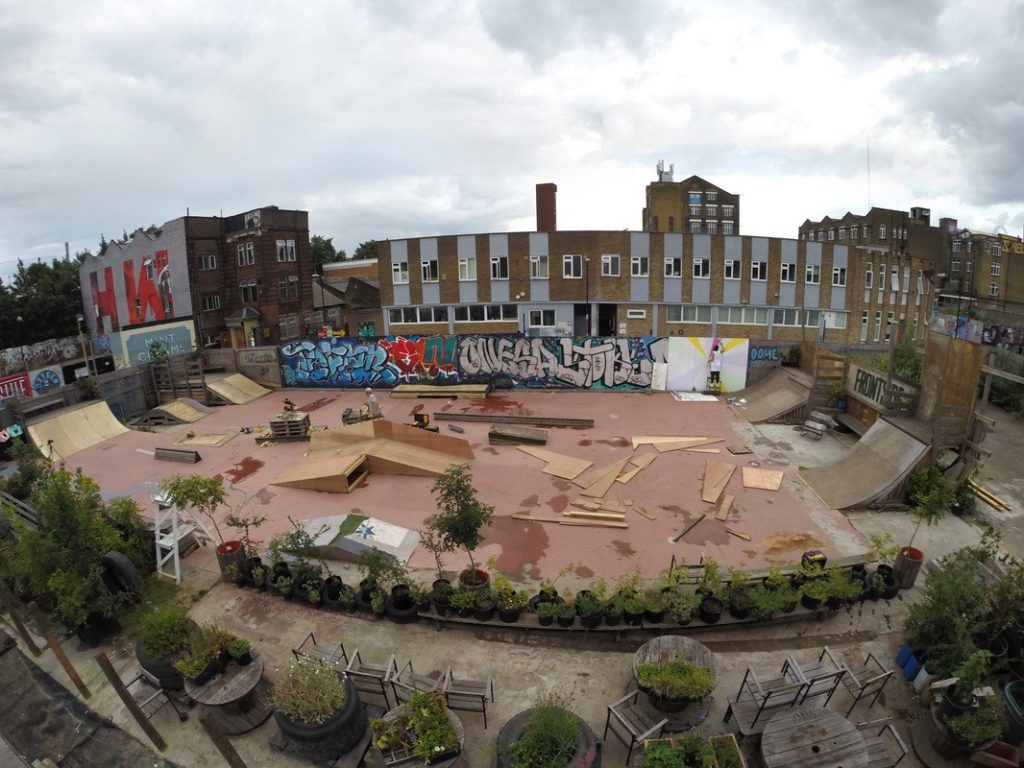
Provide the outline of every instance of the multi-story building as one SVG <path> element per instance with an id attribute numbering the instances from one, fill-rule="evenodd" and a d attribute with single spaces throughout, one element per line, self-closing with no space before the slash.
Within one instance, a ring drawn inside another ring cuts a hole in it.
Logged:
<path id="1" fill-rule="evenodd" d="M 125 241 L 111 243 L 100 256 L 87 256 L 80 268 L 84 312 L 91 332 L 119 337 L 125 364 L 144 361 L 147 344 L 156 339 L 176 352 L 201 347 L 273 344 L 305 334 L 303 315 L 312 305 L 311 264 L 307 213 L 269 206 L 229 217 L 186 216 L 169 221 L 153 232 L 137 231 Z"/>
<path id="2" fill-rule="evenodd" d="M 378 266 L 376 258 L 331 262 L 323 265 L 321 274 L 313 274 L 313 310 L 306 315 L 306 325 L 308 329 L 321 329 L 325 335 L 327 330 L 345 336 L 376 336 L 382 325 L 380 306 L 380 288 L 378 278 Z"/>
<path id="3" fill-rule="evenodd" d="M 848 213 L 837 219 L 826 217 L 819 221 L 806 220 L 799 228 L 799 237 L 802 242 L 842 245 L 848 248 L 851 263 L 849 300 L 846 308 L 856 329 L 847 340 L 851 343 L 876 344 L 889 342 L 895 332 L 897 341 L 922 338 L 927 320 L 927 309 L 933 304 L 935 291 L 943 288 L 941 274 L 944 266 L 950 220 L 942 219 L 939 226 L 931 226 L 929 209 L 914 207 L 909 212 L 873 207 L 865 214 Z"/>
<path id="4" fill-rule="evenodd" d="M 663 161 L 657 164 L 658 180 L 646 186 L 646 205 L 642 213 L 642 230 L 646 232 L 675 232 L 693 234 L 740 235 L 740 196 L 726 191 L 697 176 L 691 176 L 679 182 L 673 181 L 674 165 L 665 172 Z"/>

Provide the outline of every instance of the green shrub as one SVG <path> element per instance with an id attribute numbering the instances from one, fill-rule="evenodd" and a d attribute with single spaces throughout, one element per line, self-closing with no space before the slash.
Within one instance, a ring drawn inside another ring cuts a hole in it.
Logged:
<path id="1" fill-rule="evenodd" d="M 300 659 L 292 663 L 283 681 L 274 688 L 274 705 L 283 715 L 296 722 L 309 725 L 319 725 L 325 722 L 344 705 L 347 692 L 345 685 L 334 668 L 310 660 Z"/>
<path id="2" fill-rule="evenodd" d="M 580 720 L 565 707 L 565 699 L 557 695 L 548 695 L 533 711 L 526 723 L 520 736 L 509 748 L 510 768 L 563 768 L 574 754 L 581 729 Z"/>
<path id="3" fill-rule="evenodd" d="M 637 669 L 637 679 L 640 686 L 656 696 L 667 699 L 702 699 L 714 689 L 715 681 L 711 671 L 704 667 L 680 660 L 658 664 L 641 664 Z"/>
<path id="4" fill-rule="evenodd" d="M 168 607 L 148 613 L 142 617 L 141 643 L 146 653 L 158 659 L 167 659 L 187 649 L 190 644 L 190 632 L 192 625 L 186 609 L 182 606 L 173 605 Z"/>

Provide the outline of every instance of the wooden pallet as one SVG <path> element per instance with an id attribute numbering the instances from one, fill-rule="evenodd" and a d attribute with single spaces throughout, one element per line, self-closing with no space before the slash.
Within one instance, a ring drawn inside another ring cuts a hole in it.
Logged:
<path id="1" fill-rule="evenodd" d="M 297 439 L 308 436 L 310 425 L 309 415 L 301 412 L 295 412 L 291 414 L 282 414 L 270 420 L 271 438 L 277 440 Z"/>

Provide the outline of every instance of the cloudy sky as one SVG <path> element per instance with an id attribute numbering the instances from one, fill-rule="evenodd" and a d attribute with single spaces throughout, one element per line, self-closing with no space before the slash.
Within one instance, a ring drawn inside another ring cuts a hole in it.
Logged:
<path id="1" fill-rule="evenodd" d="M 361 241 L 421 235 L 534 229 L 534 184 L 557 183 L 559 229 L 639 229 L 645 185 L 654 179 L 658 159 L 675 165 L 677 180 L 695 173 L 742 197 L 742 234 L 793 237 L 802 220 L 881 206 L 903 209 L 920 204 L 969 228 L 1020 234 L 1024 225 L 1024 3 L 1011 0 L 818 0 L 745 0 L 704 4 L 630 0 L 489 0 L 485 2 L 425 2 L 168 0 L 162 3 L 53 0 L 0 0 L 0 275 L 8 275 L 18 260 L 60 257 L 68 240 L 72 253 L 134 229 L 185 215 L 229 215 L 267 204 L 309 210 L 311 230 L 351 252 Z"/>

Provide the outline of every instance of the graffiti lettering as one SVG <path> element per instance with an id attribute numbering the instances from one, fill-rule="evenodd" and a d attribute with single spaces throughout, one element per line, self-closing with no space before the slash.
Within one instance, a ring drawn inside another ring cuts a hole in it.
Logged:
<path id="1" fill-rule="evenodd" d="M 32 386 L 35 391 L 41 393 L 54 388 L 62 387 L 62 382 L 60 376 L 54 371 L 50 369 L 44 369 L 37 374 Z"/>
<path id="2" fill-rule="evenodd" d="M 757 347 L 751 346 L 749 350 L 749 361 L 754 363 L 759 362 L 776 362 L 780 360 L 780 353 L 778 347 Z"/>
<path id="3" fill-rule="evenodd" d="M 894 381 L 890 385 L 887 381 L 887 377 L 856 366 L 851 366 L 848 376 L 848 385 L 852 395 L 869 402 L 879 408 L 884 407 L 885 394 L 888 388 L 894 393 L 906 393 L 915 394 L 917 389 Z"/>
<path id="4" fill-rule="evenodd" d="M 33 393 L 28 374 L 23 373 L 4 379 L 0 379 L 0 399 L 5 399 L 15 397 L 31 397 Z"/>
<path id="5" fill-rule="evenodd" d="M 238 353 L 239 364 L 244 366 L 248 365 L 273 364 L 277 363 L 277 356 L 275 351 L 264 349 L 258 350 L 240 350 Z"/>

